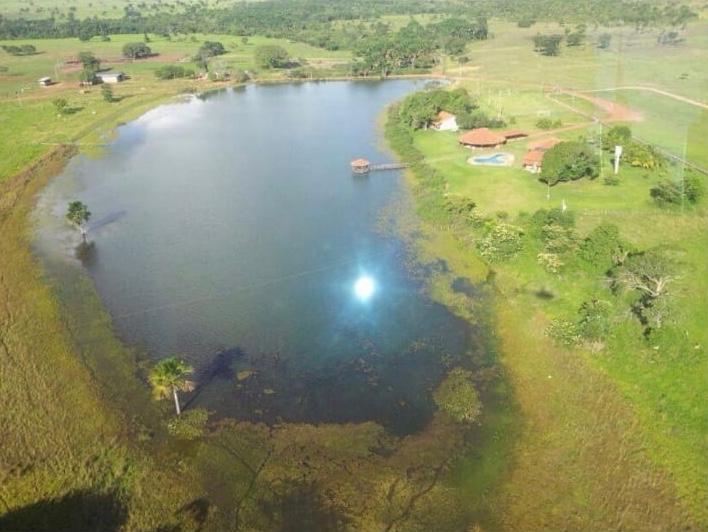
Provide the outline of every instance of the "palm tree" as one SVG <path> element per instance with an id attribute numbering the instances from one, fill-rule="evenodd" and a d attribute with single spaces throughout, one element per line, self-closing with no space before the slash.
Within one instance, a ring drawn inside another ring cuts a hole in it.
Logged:
<path id="1" fill-rule="evenodd" d="M 177 416 L 181 414 L 180 401 L 179 403 L 178 391 L 191 391 L 193 388 L 193 383 L 187 380 L 186 376 L 193 372 L 193 368 L 178 358 L 173 356 L 159 361 L 152 369 L 149 376 L 149 380 L 153 387 L 154 393 L 158 399 L 173 397 Z"/>

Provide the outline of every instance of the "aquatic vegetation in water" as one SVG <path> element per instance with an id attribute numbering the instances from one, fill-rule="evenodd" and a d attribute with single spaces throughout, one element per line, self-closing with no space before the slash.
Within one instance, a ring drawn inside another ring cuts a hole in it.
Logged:
<path id="1" fill-rule="evenodd" d="M 470 372 L 458 367 L 451 370 L 434 393 L 434 399 L 439 408 L 443 410 L 452 417 L 455 421 L 467 423 L 471 423 L 477 420 L 481 412 L 481 402 L 472 379 L 474 375 Z"/>

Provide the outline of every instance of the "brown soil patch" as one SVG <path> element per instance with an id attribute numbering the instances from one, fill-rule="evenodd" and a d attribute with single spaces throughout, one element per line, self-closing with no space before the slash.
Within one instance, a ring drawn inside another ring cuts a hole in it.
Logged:
<path id="1" fill-rule="evenodd" d="M 642 114 L 622 104 L 601 98 L 578 92 L 570 91 L 562 91 L 565 93 L 583 99 L 592 103 L 606 114 L 605 121 L 637 122 L 643 120 Z"/>

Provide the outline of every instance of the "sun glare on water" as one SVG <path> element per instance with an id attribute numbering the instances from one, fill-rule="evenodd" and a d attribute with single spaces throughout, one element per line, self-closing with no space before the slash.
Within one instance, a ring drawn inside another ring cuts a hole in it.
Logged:
<path id="1" fill-rule="evenodd" d="M 362 301 L 366 301 L 370 299 L 373 294 L 375 290 L 375 285 L 374 280 L 370 277 L 366 276 L 362 276 L 355 281 L 354 288 L 354 293 L 357 298 Z"/>

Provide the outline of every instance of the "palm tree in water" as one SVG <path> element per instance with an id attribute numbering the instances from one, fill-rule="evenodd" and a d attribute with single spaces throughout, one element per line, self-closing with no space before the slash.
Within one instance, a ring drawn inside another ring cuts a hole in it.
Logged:
<path id="1" fill-rule="evenodd" d="M 175 357 L 169 357 L 158 362 L 151 371 L 149 376 L 149 380 L 153 388 L 154 393 L 158 399 L 168 398 L 173 397 L 177 416 L 181 414 L 181 408 L 178 393 L 180 391 L 191 391 L 193 388 L 193 383 L 187 379 L 187 376 L 193 372 L 193 368 L 183 361 Z"/>

